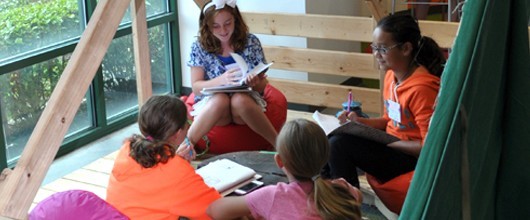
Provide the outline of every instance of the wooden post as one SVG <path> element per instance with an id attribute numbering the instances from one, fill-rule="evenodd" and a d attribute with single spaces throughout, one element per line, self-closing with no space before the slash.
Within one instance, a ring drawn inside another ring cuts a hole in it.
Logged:
<path id="1" fill-rule="evenodd" d="M 146 13 L 145 0 L 131 0 L 131 7 L 132 32 L 134 51 L 138 97 L 138 103 L 140 107 L 148 98 L 152 96 L 152 84 L 150 60 L 150 51 L 148 41 L 148 34 L 146 18 Z"/>
<path id="2" fill-rule="evenodd" d="M 210 0 L 194 0 L 194 1 L 199 8 L 201 10 L 206 3 L 210 2 Z"/>
<path id="3" fill-rule="evenodd" d="M 388 15 L 388 12 L 384 6 L 382 5 L 381 0 L 365 0 L 365 4 L 366 2 L 369 8 L 372 13 L 373 17 L 375 20 L 377 22 L 383 18 L 384 17 Z"/>
<path id="4" fill-rule="evenodd" d="M 25 219 L 32 202 L 53 160 L 88 88 L 114 36 L 118 26 L 129 4 L 130 1 L 100 0 L 89 23 L 73 53 L 71 58 L 61 76 L 49 100 L 47 105 L 38 121 L 34 130 L 14 170 L 7 176 L 5 180 L 0 182 L 0 216 L 17 219 Z"/>

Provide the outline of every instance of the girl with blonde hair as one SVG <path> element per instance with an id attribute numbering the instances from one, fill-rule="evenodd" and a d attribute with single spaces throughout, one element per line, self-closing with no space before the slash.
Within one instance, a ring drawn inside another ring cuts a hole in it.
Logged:
<path id="1" fill-rule="evenodd" d="M 231 219 L 251 215 L 257 219 L 361 219 L 360 206 L 361 195 L 358 189 L 351 186 L 344 179 L 326 180 L 320 177 L 319 173 L 328 160 L 330 148 L 325 133 L 318 125 L 313 122 L 303 119 L 297 119 L 286 123 L 278 135 L 276 146 L 277 153 L 274 158 L 278 166 L 282 169 L 289 179 L 289 183 L 280 183 L 263 187 L 244 196 L 238 197 L 225 197 L 211 204 L 207 212 L 213 219 Z"/>

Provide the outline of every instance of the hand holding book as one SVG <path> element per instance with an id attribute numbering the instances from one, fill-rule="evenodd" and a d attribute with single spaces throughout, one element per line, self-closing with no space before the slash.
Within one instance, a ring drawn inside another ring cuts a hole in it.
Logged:
<path id="1" fill-rule="evenodd" d="M 250 70 L 247 64 L 243 58 L 239 55 L 235 53 L 231 53 L 231 55 L 234 59 L 236 63 L 225 66 L 227 70 L 230 71 L 228 76 L 226 84 L 224 85 L 206 88 L 203 88 L 202 93 L 206 95 L 210 95 L 214 93 L 221 92 L 247 92 L 252 91 L 248 84 L 252 79 L 252 77 L 257 77 L 264 74 L 266 71 L 273 63 L 266 64 L 260 63 L 252 69 Z"/>
<path id="2" fill-rule="evenodd" d="M 273 63 L 266 64 L 262 63 L 257 64 L 253 69 L 250 69 L 249 67 L 243 58 L 239 55 L 235 53 L 231 53 L 232 58 L 235 60 L 235 63 L 239 69 L 241 73 L 241 78 L 239 82 L 240 85 L 245 85 L 247 82 L 248 78 L 253 76 L 257 76 L 261 74 L 264 74 L 266 71 Z"/>

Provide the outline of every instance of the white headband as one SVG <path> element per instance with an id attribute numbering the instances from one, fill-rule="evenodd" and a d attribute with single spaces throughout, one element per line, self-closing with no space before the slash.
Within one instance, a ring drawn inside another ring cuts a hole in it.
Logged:
<path id="1" fill-rule="evenodd" d="M 204 10 L 203 8 L 203 13 L 205 13 L 208 8 L 214 5 L 215 5 L 215 10 L 218 10 L 224 8 L 226 4 L 227 5 L 233 8 L 235 8 L 236 4 L 236 0 L 212 0 L 212 1 L 205 5 Z"/>

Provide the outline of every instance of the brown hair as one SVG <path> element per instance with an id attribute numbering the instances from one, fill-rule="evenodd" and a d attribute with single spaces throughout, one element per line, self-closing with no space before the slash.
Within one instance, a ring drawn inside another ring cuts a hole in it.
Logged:
<path id="1" fill-rule="evenodd" d="M 154 167 L 159 163 L 165 163 L 171 158 L 175 156 L 176 148 L 166 141 L 180 129 L 183 128 L 187 120 L 187 110 L 183 102 L 177 97 L 169 95 L 163 95 L 159 96 L 152 96 L 144 103 L 140 110 L 138 118 L 138 126 L 143 136 L 139 135 L 134 135 L 129 139 L 130 143 L 130 156 L 144 168 Z"/>
<path id="2" fill-rule="evenodd" d="M 201 45 L 204 49 L 210 53 L 220 54 L 222 53 L 222 49 L 220 41 L 213 34 L 211 30 L 214 21 L 214 17 L 222 11 L 227 11 L 231 13 L 234 18 L 234 31 L 230 39 L 230 43 L 232 46 L 235 52 L 240 52 L 244 50 L 247 43 L 248 31 L 248 27 L 245 23 L 241 14 L 237 6 L 233 8 L 227 5 L 224 8 L 217 10 L 213 7 L 208 7 L 204 13 L 204 7 L 201 11 L 201 14 L 199 20 L 199 41 Z"/>
<path id="3" fill-rule="evenodd" d="M 319 173 L 328 160 L 330 152 L 330 146 L 324 131 L 315 123 L 305 119 L 296 119 L 286 123 L 281 130 L 278 136 L 276 146 L 279 155 L 285 167 L 293 176 L 298 181 L 314 181 L 314 187 L 312 192 L 308 195 L 309 201 L 313 201 L 320 216 L 324 219 L 361 219 L 360 204 L 350 192 L 344 187 L 340 185 L 332 183 L 319 177 Z"/>

